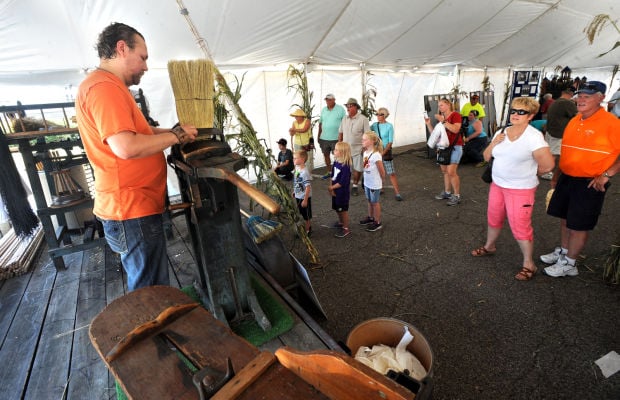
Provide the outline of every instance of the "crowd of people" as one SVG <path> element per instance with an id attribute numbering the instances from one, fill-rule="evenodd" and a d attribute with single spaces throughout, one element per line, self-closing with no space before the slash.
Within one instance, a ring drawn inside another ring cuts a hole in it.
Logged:
<path id="1" fill-rule="evenodd" d="M 507 221 L 522 253 L 522 263 L 514 279 L 528 282 L 538 271 L 534 258 L 534 232 L 532 222 L 535 195 L 541 176 L 553 172 L 547 213 L 560 219 L 560 235 L 557 247 L 550 253 L 539 256 L 540 261 L 548 265 L 544 270 L 547 275 L 554 277 L 578 275 L 575 258 L 585 245 L 589 231 L 595 227 L 611 177 L 620 170 L 620 138 L 617 134 L 620 124 L 620 118 L 600 107 L 606 92 L 606 85 L 596 80 L 582 84 L 577 91 L 571 86 L 565 88 L 558 99 L 542 96 L 547 105 L 544 109 L 545 123 L 544 128 L 534 123 L 541 110 L 540 102 L 531 97 L 517 97 L 510 103 L 509 122 L 492 135 L 486 133 L 481 120 L 485 115 L 477 94 L 458 113 L 448 99 L 439 99 L 434 126 L 429 116 L 424 119 L 429 132 L 440 126 L 444 130 L 451 150 L 447 162 L 439 164 L 443 179 L 443 190 L 434 197 L 452 207 L 461 204 L 459 164 L 466 160 L 482 167 L 492 163 L 487 210 L 487 235 L 483 245 L 471 251 L 473 257 L 494 255 L 503 225 Z M 329 121 L 331 127 L 338 125 L 338 139 L 321 146 L 326 160 L 329 192 L 332 197 L 332 206 L 338 216 L 336 237 L 344 238 L 351 233 L 349 225 L 349 195 L 357 195 L 361 177 L 368 205 L 367 217 L 358 222 L 372 232 L 382 229 L 380 197 L 383 192 L 383 180 L 386 175 L 390 178 L 397 201 L 402 199 L 393 164 L 394 126 L 386 121 L 390 113 L 384 106 L 376 110 L 377 121 L 368 127 L 368 118 L 360 114 L 360 106 L 354 97 L 349 99 L 339 125 L 323 116 L 323 112 L 334 113 L 337 107 L 333 93 L 325 97 L 326 105 L 321 115 L 321 122 Z M 308 211 L 300 208 L 300 214 L 306 218 Z M 610 101 L 619 102 L 619 94 Z M 300 179 L 299 185 L 310 183 Z M 610 111 L 616 106 L 613 102 L 609 107 Z"/>
<path id="2" fill-rule="evenodd" d="M 578 272 L 575 260 L 586 244 L 589 232 L 596 226 L 611 179 L 620 171 L 620 121 L 618 114 L 620 96 L 617 92 L 610 101 L 609 112 L 601 107 L 607 88 L 601 81 L 581 82 L 575 93 L 568 89 L 545 110 L 548 120 L 546 137 L 530 124 L 540 107 L 537 101 L 527 97 L 516 98 L 510 106 L 510 126 L 499 129 L 486 146 L 488 135 L 478 122 L 486 115 L 476 95 L 458 113 L 447 99 L 440 99 L 435 120 L 445 132 L 452 149 L 445 165 L 440 165 L 443 178 L 443 191 L 435 197 L 453 207 L 461 203 L 460 180 L 457 170 L 463 154 L 480 163 L 493 161 L 487 213 L 487 236 L 484 244 L 470 253 L 476 257 L 488 256 L 497 252 L 496 241 L 506 218 L 523 254 L 523 263 L 515 278 L 524 281 L 532 278 L 537 271 L 533 258 L 533 231 L 531 221 L 538 176 L 552 170 L 557 163 L 559 168 L 547 212 L 561 221 L 558 245 L 552 252 L 539 256 L 549 277 L 576 276 Z M 109 247 L 120 255 L 130 291 L 147 286 L 169 284 L 163 217 L 166 194 L 166 163 L 163 151 L 170 146 L 194 141 L 198 132 L 194 126 L 187 124 L 168 129 L 152 127 L 140 111 L 128 88 L 139 83 L 147 68 L 148 51 L 144 37 L 136 29 L 121 23 L 112 23 L 101 32 L 96 46 L 100 61 L 98 68 L 87 76 L 80 85 L 76 99 L 76 115 L 82 140 L 95 177 L 94 213 L 102 223 Z M 328 94 L 320 116 L 318 138 L 327 169 L 322 178 L 329 181 L 326 187 L 332 198 L 332 207 L 338 216 L 336 237 L 343 238 L 350 235 L 349 208 L 350 195 L 358 196 L 361 177 L 367 204 L 367 216 L 358 223 L 372 233 L 383 228 L 380 201 L 385 175 L 389 176 L 396 200 L 403 201 L 393 163 L 394 126 L 386 121 L 390 112 L 384 107 L 377 109 L 377 121 L 371 126 L 356 98 L 349 98 L 344 108 L 337 104 L 334 94 Z M 289 130 L 293 149 L 287 149 L 288 140 L 278 140 L 280 150 L 274 171 L 282 178 L 293 181 L 293 191 L 308 234 L 312 233 L 312 166 L 314 146 L 311 121 L 301 109 L 290 114 L 296 119 Z M 467 132 L 462 133 L 463 116 L 467 118 Z M 433 129 L 430 118 L 425 118 L 426 127 Z"/>

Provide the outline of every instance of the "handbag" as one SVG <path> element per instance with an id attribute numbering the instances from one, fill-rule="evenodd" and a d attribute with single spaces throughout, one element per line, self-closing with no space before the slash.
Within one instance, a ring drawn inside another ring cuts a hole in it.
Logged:
<path id="1" fill-rule="evenodd" d="M 490 184 L 492 181 L 492 169 L 494 158 L 492 157 L 487 164 L 481 176 L 481 179 L 485 182 Z"/>
<path id="2" fill-rule="evenodd" d="M 481 179 L 485 182 L 490 184 L 492 181 L 492 169 L 494 158 L 492 156 L 485 168 L 481 176 Z M 500 133 L 504 133 L 506 127 L 504 127 Z"/>
<path id="3" fill-rule="evenodd" d="M 448 147 L 444 148 L 438 148 L 437 151 L 437 163 L 441 165 L 449 165 L 451 160 L 451 155 L 453 151 L 454 147 L 455 144 L 458 139 L 458 133 L 457 133 L 454 140 L 452 142 Z"/>
<path id="4" fill-rule="evenodd" d="M 383 155 L 382 159 L 385 161 L 392 161 L 393 159 L 392 149 L 390 147 L 390 150 Z M 380 131 L 380 127 L 379 123 L 376 123 L 377 133 L 380 139 L 382 140 Z"/>

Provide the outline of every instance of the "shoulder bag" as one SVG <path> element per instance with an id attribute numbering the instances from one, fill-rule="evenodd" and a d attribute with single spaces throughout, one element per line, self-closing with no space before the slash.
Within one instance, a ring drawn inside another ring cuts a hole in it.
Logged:
<path id="1" fill-rule="evenodd" d="M 392 149 L 390 147 L 390 150 L 384 154 L 382 158 L 383 158 L 384 161 L 392 161 L 393 159 Z M 378 122 L 374 124 L 376 124 L 377 132 L 378 135 L 381 140 L 383 141 L 381 136 L 380 129 L 380 125 Z"/>
<path id="2" fill-rule="evenodd" d="M 492 181 L 492 169 L 494 158 L 492 156 L 485 168 L 481 176 L 481 179 L 485 182 L 490 184 Z M 506 127 L 504 127 L 500 133 L 504 133 Z"/>
<path id="3" fill-rule="evenodd" d="M 437 149 L 437 163 L 441 165 L 449 165 L 451 160 L 451 155 L 453 151 L 455 143 L 457 142 L 459 133 L 457 133 L 454 140 L 450 144 L 448 147 L 442 149 L 440 148 Z"/>

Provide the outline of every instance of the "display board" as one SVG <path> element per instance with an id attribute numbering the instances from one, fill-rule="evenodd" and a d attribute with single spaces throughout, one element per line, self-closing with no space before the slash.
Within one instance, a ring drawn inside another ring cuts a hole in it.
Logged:
<path id="1" fill-rule="evenodd" d="M 529 71 L 514 71 L 513 76 L 512 94 L 511 99 L 518 97 L 532 97 L 537 98 L 538 96 L 539 83 L 541 75 L 541 72 L 537 70 L 531 70 Z"/>

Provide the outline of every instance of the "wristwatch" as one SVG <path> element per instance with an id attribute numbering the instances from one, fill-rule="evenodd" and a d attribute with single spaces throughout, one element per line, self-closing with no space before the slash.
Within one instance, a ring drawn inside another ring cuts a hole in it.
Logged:
<path id="1" fill-rule="evenodd" d="M 610 179 L 611 177 L 611 175 L 609 175 L 608 171 L 605 171 L 602 175 L 602 176 L 607 178 Z"/>

